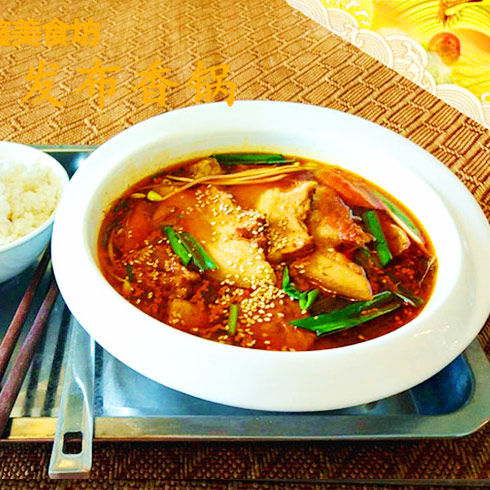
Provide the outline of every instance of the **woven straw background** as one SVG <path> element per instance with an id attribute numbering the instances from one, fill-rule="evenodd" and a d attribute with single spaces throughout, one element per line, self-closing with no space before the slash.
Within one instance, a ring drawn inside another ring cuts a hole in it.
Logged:
<path id="1" fill-rule="evenodd" d="M 430 152 L 453 170 L 479 201 L 486 214 L 490 217 L 490 132 L 484 128 L 308 19 L 281 0 L 145 0 L 77 0 L 0 0 L 1 19 L 33 18 L 43 24 L 57 17 L 66 23 L 91 18 L 100 23 L 100 40 L 97 46 L 0 46 L 0 139 L 27 143 L 50 144 L 99 144 L 131 125 L 164 111 L 194 105 L 195 90 L 185 86 L 200 59 L 208 66 L 225 63 L 231 66 L 230 79 L 237 83 L 237 99 L 275 99 L 327 106 L 364 117 L 405 136 Z M 457 440 L 397 442 L 269 443 L 95 443 L 93 478 L 136 479 L 222 479 L 290 478 L 303 480 L 325 478 L 367 479 L 481 479 L 490 478 L 490 429 L 490 425 L 473 435 Z M 0 478 L 46 478 L 51 445 L 28 443 L 0 444 Z M 157 59 L 172 70 L 166 76 L 180 84 L 168 90 L 166 107 L 143 104 L 141 93 L 132 89 L 140 80 L 136 73 L 143 70 Z M 35 104 L 20 102 L 31 86 L 25 79 L 30 65 L 35 67 L 40 59 L 59 66 L 51 94 L 66 103 L 66 107 L 55 107 L 45 101 Z M 75 93 L 85 79 L 76 69 L 90 68 L 98 57 L 104 66 L 117 65 L 122 69 L 114 75 L 117 85 L 114 95 L 106 98 L 106 106 L 100 110 L 97 98 L 84 91 Z M 490 327 L 488 323 L 478 338 L 490 357 Z M 172 484 L 162 483 L 148 488 L 177 488 Z M 217 482 L 212 488 L 233 488 Z M 260 488 L 274 488 L 264 483 Z"/>

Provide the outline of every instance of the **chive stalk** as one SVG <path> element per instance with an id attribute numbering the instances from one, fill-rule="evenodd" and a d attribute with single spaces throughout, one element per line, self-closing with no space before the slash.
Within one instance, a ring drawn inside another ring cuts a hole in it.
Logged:
<path id="1" fill-rule="evenodd" d="M 192 256 L 190 252 L 184 244 L 179 234 L 172 227 L 167 225 L 163 229 L 175 254 L 177 255 L 185 266 L 187 266 L 191 260 Z"/>
<path id="2" fill-rule="evenodd" d="M 382 229 L 378 214 L 375 210 L 371 210 L 363 213 L 363 220 L 365 225 L 367 229 L 374 237 L 376 241 L 375 245 L 376 249 L 380 262 L 383 266 L 387 264 L 392 260 L 393 256 L 390 250 L 385 236 Z"/>
<path id="3" fill-rule="evenodd" d="M 319 290 L 317 289 L 313 289 L 311 290 L 302 292 L 299 297 L 299 307 L 303 310 L 308 310 L 313 304 L 316 300 L 319 295 Z"/>
<path id="4" fill-rule="evenodd" d="M 212 154 L 211 157 L 215 158 L 220 164 L 231 165 L 271 165 L 292 163 L 297 160 L 291 159 L 286 159 L 282 154 L 264 154 L 242 153 L 226 153 L 222 154 Z"/>
<path id="5" fill-rule="evenodd" d="M 315 332 L 317 336 L 339 332 L 362 324 L 398 309 L 401 305 L 401 302 L 393 301 L 378 308 L 374 308 L 363 312 L 358 315 L 342 319 L 333 320 L 314 327 L 302 327 Z"/>
<path id="6" fill-rule="evenodd" d="M 301 310 L 306 310 L 310 308 L 316 300 L 319 295 L 319 289 L 314 289 L 306 291 L 301 291 L 291 282 L 289 272 L 288 266 L 284 266 L 282 286 L 284 291 L 293 299 L 298 300 Z"/>
<path id="7" fill-rule="evenodd" d="M 282 287 L 283 289 L 292 299 L 299 300 L 301 293 L 292 282 L 291 282 L 289 273 L 288 266 L 284 266 L 283 276 Z"/>
<path id="8" fill-rule="evenodd" d="M 354 302 L 349 305 L 331 312 L 312 316 L 310 317 L 292 321 L 291 324 L 299 327 L 314 330 L 328 324 L 345 321 L 350 318 L 361 316 L 364 311 L 379 307 L 394 299 L 393 293 L 386 291 L 376 295 L 372 300 L 364 301 L 358 301 Z"/>
<path id="9" fill-rule="evenodd" d="M 204 249 L 192 235 L 188 232 L 181 232 L 180 235 L 181 239 L 191 254 L 194 262 L 197 267 L 202 271 L 208 270 L 217 269 L 218 267 Z"/>
<path id="10" fill-rule="evenodd" d="M 173 250 L 179 257 L 184 265 L 187 266 L 191 260 L 198 267 L 200 271 L 204 271 L 208 270 L 217 269 L 218 267 L 197 240 L 188 232 L 178 232 L 172 228 L 173 227 L 168 225 L 163 228 Z"/>
<path id="11" fill-rule="evenodd" d="M 228 330 L 230 334 L 234 335 L 236 331 L 237 319 L 238 321 L 239 305 L 237 304 L 231 304 L 229 309 L 228 326 Z"/>

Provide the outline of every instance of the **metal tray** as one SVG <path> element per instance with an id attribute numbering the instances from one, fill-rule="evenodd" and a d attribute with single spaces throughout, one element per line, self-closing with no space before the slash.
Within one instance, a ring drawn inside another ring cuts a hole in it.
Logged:
<path id="1" fill-rule="evenodd" d="M 308 413 L 281 413 L 246 410 L 211 403 L 171 390 L 144 377 L 122 364 L 98 345 L 95 352 L 95 440 L 315 440 L 394 439 L 460 437 L 476 431 L 490 419 L 490 364 L 476 339 L 464 353 L 434 377 L 408 391 L 376 402 L 340 410 Z M 47 328 L 13 410 L 6 441 L 32 441 L 53 440 L 55 431 L 68 349 L 68 328 L 71 322 L 71 316 L 61 298 L 57 299 Z M 33 266 L 20 276 L 0 285 L 0 335 L 3 336 L 34 270 Z M 72 175 L 94 147 L 45 147 L 40 147 L 57 158 Z M 38 306 L 47 284 L 43 282 L 33 306 Z M 34 315 L 30 314 L 26 323 L 32 322 Z"/>

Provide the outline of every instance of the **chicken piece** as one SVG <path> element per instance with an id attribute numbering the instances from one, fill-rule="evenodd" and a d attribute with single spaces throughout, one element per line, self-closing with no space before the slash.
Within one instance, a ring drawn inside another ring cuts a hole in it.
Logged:
<path id="1" fill-rule="evenodd" d="M 218 161 L 214 158 L 209 157 L 202 159 L 188 167 L 188 172 L 190 177 L 197 178 L 203 177 L 205 176 L 222 174 L 223 171 Z"/>
<path id="2" fill-rule="evenodd" d="M 168 244 L 164 242 L 160 244 L 150 244 L 134 253 L 130 258 L 132 265 L 132 273 L 136 279 L 142 280 L 145 286 L 145 290 L 155 291 L 161 288 L 169 297 L 186 298 L 192 293 L 195 285 L 200 279 L 199 273 L 190 270 L 181 263 L 179 258 L 175 255 Z"/>
<path id="3" fill-rule="evenodd" d="M 389 245 L 389 249 L 393 254 L 395 256 L 399 255 L 409 248 L 411 244 L 410 239 L 407 234 L 403 229 L 398 226 L 394 224 L 389 224 L 388 226 L 383 228 L 384 233 Z"/>
<path id="4" fill-rule="evenodd" d="M 239 287 L 254 288 L 261 284 L 275 284 L 275 274 L 270 264 L 265 259 L 264 250 L 253 247 L 253 243 L 245 239 L 231 238 L 221 237 L 219 241 L 209 244 L 207 249 L 212 258 L 218 266 L 218 270 L 208 272 L 209 276 L 220 281 L 227 280 Z"/>
<path id="5" fill-rule="evenodd" d="M 208 321 L 208 312 L 201 307 L 184 299 L 177 298 L 169 301 L 167 307 L 167 321 L 169 325 L 176 326 L 184 330 L 190 330 L 190 328 L 199 328 L 200 326 L 207 325 Z"/>
<path id="6" fill-rule="evenodd" d="M 309 350 L 315 342 L 316 338 L 316 334 L 313 332 L 291 325 L 284 325 L 284 334 L 285 340 L 284 344 L 289 346 L 289 350 L 301 351 L 305 351 Z"/>
<path id="7" fill-rule="evenodd" d="M 314 343 L 316 339 L 315 333 L 294 326 L 289 323 L 305 316 L 299 306 L 297 301 L 291 299 L 283 290 L 271 285 L 262 285 L 248 296 L 242 299 L 239 304 L 239 313 L 237 331 L 239 339 L 239 345 L 246 347 L 251 347 L 268 350 L 286 350 L 286 346 L 292 350 L 308 350 Z"/>
<path id="8" fill-rule="evenodd" d="M 337 246 L 341 244 L 351 247 L 359 247 L 372 240 L 372 236 L 364 231 L 353 219 L 349 207 L 338 196 L 335 191 L 325 186 L 321 186 L 317 188 L 312 200 L 312 211 L 307 221 L 308 227 L 315 240 L 317 246 L 329 248 Z"/>
<path id="9" fill-rule="evenodd" d="M 275 274 L 273 268 L 266 259 L 263 246 L 266 242 L 265 229 L 265 218 L 254 210 L 245 210 L 237 205 L 232 195 L 209 185 L 204 192 L 204 197 L 201 201 L 203 218 L 208 219 L 212 227 L 212 235 L 211 240 L 205 242 L 205 249 L 219 268 L 206 272 L 209 276 L 219 281 L 228 280 L 241 287 L 255 287 L 260 284 L 275 284 Z"/>
<path id="10" fill-rule="evenodd" d="M 342 295 L 353 299 L 362 300 L 369 300 L 373 298 L 371 287 L 363 268 L 346 258 L 343 254 L 332 249 L 323 249 L 314 252 L 308 256 L 294 262 L 291 266 L 291 272 L 293 276 L 299 275 L 303 278 L 308 279 L 322 289 Z"/>
<path id="11" fill-rule="evenodd" d="M 281 318 L 273 317 L 272 321 L 258 324 L 259 328 L 250 327 L 254 333 L 255 344 L 255 348 L 270 350 L 286 350 L 283 346 L 287 346 L 287 350 L 295 351 L 305 351 L 310 349 L 313 345 L 317 337 L 315 333 L 292 325 L 288 322 L 299 318 L 301 314 L 297 314 L 296 317 L 290 317 L 287 321 Z"/>
<path id="12" fill-rule="evenodd" d="M 269 246 L 267 258 L 273 262 L 279 262 L 284 259 L 294 257 L 312 251 L 314 243 L 305 224 L 305 220 L 310 210 L 311 201 L 310 197 L 317 184 L 312 181 L 303 181 L 288 190 L 277 188 L 269 189 L 261 194 L 256 204 L 256 209 L 265 215 L 269 224 Z"/>

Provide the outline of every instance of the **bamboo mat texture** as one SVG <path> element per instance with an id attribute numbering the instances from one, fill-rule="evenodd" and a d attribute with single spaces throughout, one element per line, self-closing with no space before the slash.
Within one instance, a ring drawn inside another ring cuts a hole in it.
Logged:
<path id="1" fill-rule="evenodd" d="M 38 32 L 38 47 L 23 41 L 12 29 L 0 39 L 0 139 L 33 144 L 100 144 L 129 126 L 162 112 L 193 105 L 196 91 L 187 85 L 200 59 L 206 67 L 226 64 L 230 66 L 229 80 L 236 82 L 236 99 L 260 99 L 292 101 L 328 107 L 361 116 L 405 136 L 431 153 L 451 169 L 470 190 L 490 218 L 490 132 L 478 124 L 309 19 L 282 0 L 145 0 L 55 0 L 0 0 L 1 19 L 7 22 L 32 19 L 42 26 L 56 18 L 68 25 L 91 18 L 99 24 L 99 41 L 95 46 L 74 44 L 47 46 L 47 31 Z M 112 479 L 300 479 L 481 479 L 490 478 L 490 425 L 473 435 L 455 440 L 394 442 L 266 443 L 95 443 L 92 477 Z M 0 478 L 46 478 L 51 444 L 7 443 L 0 445 Z M 138 73 L 147 69 L 157 59 L 170 70 L 165 76 L 179 85 L 167 89 L 165 108 L 157 104 L 144 104 L 141 91 L 132 89 L 142 80 Z M 118 66 L 120 70 L 108 73 L 116 81 L 114 95 L 106 97 L 102 109 L 97 95 L 80 89 L 87 75 L 76 71 L 92 67 L 97 58 L 103 66 Z M 46 62 L 45 71 L 53 70 L 51 95 L 66 105 L 57 107 L 46 100 L 33 104 L 32 98 L 21 104 L 33 82 L 26 80 L 30 66 L 37 69 L 40 59 Z M 488 323 L 478 338 L 490 357 L 490 327 Z"/>

